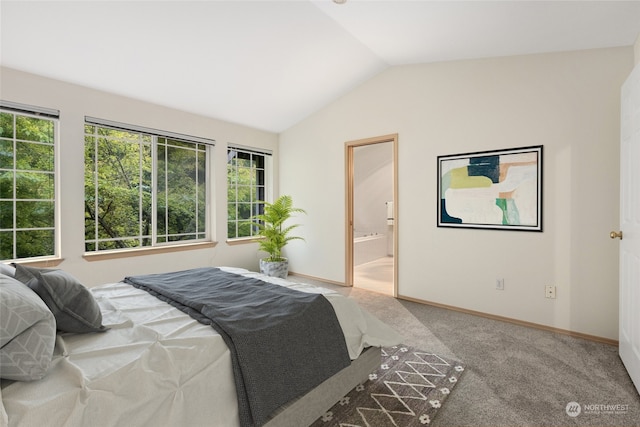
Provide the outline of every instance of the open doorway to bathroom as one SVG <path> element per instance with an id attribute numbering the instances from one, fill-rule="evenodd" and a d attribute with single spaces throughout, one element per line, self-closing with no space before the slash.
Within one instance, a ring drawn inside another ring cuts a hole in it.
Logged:
<path id="1" fill-rule="evenodd" d="M 353 286 L 397 297 L 397 224 L 398 203 L 397 198 L 397 134 L 346 142 L 346 185 L 346 285 Z"/>

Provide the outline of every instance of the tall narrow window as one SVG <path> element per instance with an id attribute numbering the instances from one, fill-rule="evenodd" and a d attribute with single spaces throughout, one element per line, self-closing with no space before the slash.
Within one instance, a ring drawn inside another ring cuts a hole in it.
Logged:
<path id="1" fill-rule="evenodd" d="M 190 140 L 186 137 L 169 136 L 165 133 L 96 124 L 88 121 L 85 125 L 85 248 L 86 252 L 155 246 L 205 240 L 209 238 L 207 216 L 208 212 L 207 155 L 209 144 Z"/>
<path id="2" fill-rule="evenodd" d="M 2 102 L 0 110 L 0 260 L 13 260 L 56 256 L 57 241 L 56 232 L 56 172 L 55 164 L 57 116 L 57 111 L 40 109 L 32 110 L 28 107 L 10 103 Z"/>
<path id="3" fill-rule="evenodd" d="M 268 190 L 267 183 L 268 166 L 270 158 L 269 153 L 252 151 L 252 150 L 233 147 L 229 147 L 227 154 L 227 181 L 228 185 L 227 196 L 228 205 L 227 232 L 229 239 L 253 237 L 257 232 L 252 222 L 251 217 L 256 214 L 261 213 L 266 199 Z"/>
<path id="4" fill-rule="evenodd" d="M 206 156 L 205 144 L 196 144 L 163 138 L 157 138 L 157 184 L 158 192 L 156 213 L 157 217 L 157 241 L 161 243 L 193 239 L 200 240 L 205 239 L 206 235 Z"/>

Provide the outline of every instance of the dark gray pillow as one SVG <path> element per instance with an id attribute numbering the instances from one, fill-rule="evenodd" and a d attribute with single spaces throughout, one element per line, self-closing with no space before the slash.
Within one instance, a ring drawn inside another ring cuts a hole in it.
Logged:
<path id="1" fill-rule="evenodd" d="M 109 329 L 102 325 L 102 315 L 98 305 L 90 291 L 72 276 L 62 270 L 52 269 L 42 269 L 15 264 L 16 270 L 15 278 L 30 287 L 45 302 L 55 317 L 58 330 L 65 332 L 83 333 L 92 332 L 101 332 Z"/>

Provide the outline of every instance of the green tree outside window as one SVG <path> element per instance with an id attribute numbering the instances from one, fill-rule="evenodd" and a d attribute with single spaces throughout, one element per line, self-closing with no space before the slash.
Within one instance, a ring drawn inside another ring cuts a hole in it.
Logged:
<path id="1" fill-rule="evenodd" d="M 55 148 L 56 120 L 1 110 L 0 115 L 0 259 L 7 260 L 54 256 L 56 248 L 55 219 Z"/>
<path id="2" fill-rule="evenodd" d="M 206 171 L 206 146 L 202 144 L 94 125 L 85 124 L 85 248 L 87 252 L 152 246 L 187 241 L 206 239 L 207 192 Z"/>

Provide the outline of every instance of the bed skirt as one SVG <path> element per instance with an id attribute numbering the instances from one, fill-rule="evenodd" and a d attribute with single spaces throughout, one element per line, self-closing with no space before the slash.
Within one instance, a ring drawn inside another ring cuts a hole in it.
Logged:
<path id="1" fill-rule="evenodd" d="M 341 398 L 358 385 L 364 383 L 368 378 L 369 374 L 379 368 L 381 361 L 381 349 L 377 347 L 369 347 L 356 359 L 350 365 L 322 383 L 308 393 L 284 407 L 272 418 L 263 427 L 297 427 L 310 425 L 328 410 Z"/>

